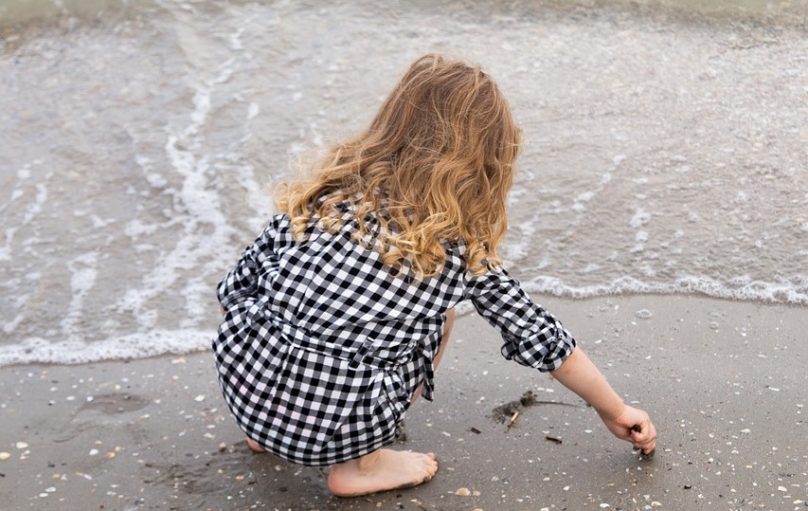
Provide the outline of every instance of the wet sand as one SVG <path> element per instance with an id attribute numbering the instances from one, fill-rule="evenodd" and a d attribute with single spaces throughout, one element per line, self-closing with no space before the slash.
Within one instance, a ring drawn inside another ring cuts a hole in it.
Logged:
<path id="1" fill-rule="evenodd" d="M 15 366 L 0 369 L 0 451 L 9 455 L 0 462 L 0 501 L 3 509 L 283 509 L 596 510 L 807 509 L 808 495 L 808 428 L 806 424 L 808 345 L 804 342 L 808 321 L 804 309 L 688 297 L 643 296 L 572 301 L 551 298 L 540 300 L 566 323 L 625 399 L 652 412 L 660 436 L 657 455 L 642 461 L 630 446 L 608 435 L 591 409 L 555 381 L 499 357 L 497 334 L 473 313 L 459 319 L 454 342 L 438 373 L 435 403 L 420 402 L 409 412 L 400 448 L 437 451 L 442 464 L 437 478 L 422 487 L 351 499 L 329 497 L 322 470 L 291 465 L 267 454 L 251 454 L 220 399 L 210 353 L 73 366 Z M 492 419 L 492 409 L 521 396 L 528 389 L 540 400 L 574 405 L 539 404 L 524 409 L 510 429 Z M 547 435 L 561 439 L 561 443 L 547 440 Z"/>

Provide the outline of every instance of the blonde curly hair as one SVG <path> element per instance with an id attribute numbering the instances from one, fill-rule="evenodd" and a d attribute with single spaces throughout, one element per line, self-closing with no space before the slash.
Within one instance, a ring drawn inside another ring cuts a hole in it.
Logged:
<path id="1" fill-rule="evenodd" d="M 359 227 L 354 239 L 379 250 L 383 263 L 397 269 L 408 265 L 419 276 L 432 276 L 440 270 L 446 259 L 444 242 L 463 241 L 466 246 L 465 259 L 467 267 L 473 274 L 480 274 L 500 264 L 497 248 L 507 229 L 506 196 L 512 184 L 521 133 L 514 120 L 509 105 L 490 76 L 478 67 L 447 59 L 437 54 L 427 54 L 413 63 L 385 101 L 368 129 L 351 140 L 334 145 L 314 168 L 312 178 L 282 184 L 276 190 L 278 207 L 289 215 L 295 239 L 302 240 L 313 217 L 326 231 L 335 232 L 344 223 L 339 204 L 348 203 L 354 207 Z M 375 218 L 380 226 L 371 243 L 367 242 L 369 231 L 368 218 Z"/>

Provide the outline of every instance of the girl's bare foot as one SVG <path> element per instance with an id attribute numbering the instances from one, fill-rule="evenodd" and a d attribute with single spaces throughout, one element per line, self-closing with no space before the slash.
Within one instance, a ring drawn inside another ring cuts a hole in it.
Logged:
<path id="1" fill-rule="evenodd" d="M 259 444 L 247 436 L 246 441 L 248 446 L 253 452 L 258 453 L 262 453 L 266 452 L 264 448 L 259 445 L 261 444 Z"/>
<path id="2" fill-rule="evenodd" d="M 403 487 L 415 486 L 430 480 L 438 470 L 438 464 L 434 453 L 416 453 L 408 451 L 396 451 L 389 449 L 380 449 L 360 458 L 331 466 L 328 475 L 328 487 L 334 495 L 343 497 L 363 495 Z"/>

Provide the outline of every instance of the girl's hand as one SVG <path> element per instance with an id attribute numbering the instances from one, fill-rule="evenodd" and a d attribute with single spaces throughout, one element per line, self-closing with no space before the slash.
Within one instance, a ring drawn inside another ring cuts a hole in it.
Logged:
<path id="1" fill-rule="evenodd" d="M 601 415 L 601 418 L 608 429 L 618 438 L 631 442 L 635 448 L 641 449 L 644 454 L 649 455 L 655 450 L 656 434 L 656 430 L 648 415 L 645 411 L 625 405 L 623 411 L 618 416 L 613 418 Z"/>
<path id="2" fill-rule="evenodd" d="M 655 450 L 656 431 L 647 413 L 641 410 L 625 405 L 622 399 L 611 387 L 597 368 L 591 361 L 580 347 L 576 347 L 560 367 L 552 373 L 554 377 L 596 409 L 607 428 L 616 436 L 632 443 L 635 448 L 642 449 L 647 456 Z"/>

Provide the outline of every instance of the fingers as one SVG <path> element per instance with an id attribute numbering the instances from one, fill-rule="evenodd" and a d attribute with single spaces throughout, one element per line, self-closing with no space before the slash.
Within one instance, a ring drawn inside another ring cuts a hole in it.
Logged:
<path id="1" fill-rule="evenodd" d="M 641 449 L 646 455 L 650 455 L 654 450 L 656 446 L 656 430 L 647 413 L 642 410 L 626 406 L 624 412 L 618 417 L 614 419 L 602 416 L 601 417 L 609 430 L 616 436 L 621 439 L 631 442 L 636 449 Z"/>
<path id="2" fill-rule="evenodd" d="M 656 437 L 656 431 L 654 425 L 647 417 L 643 422 L 632 427 L 631 432 L 631 440 L 635 448 L 640 449 L 646 454 L 650 454 L 655 449 Z"/>

